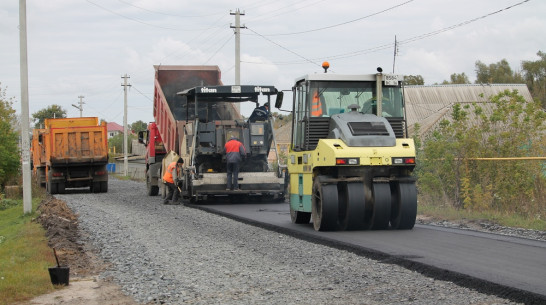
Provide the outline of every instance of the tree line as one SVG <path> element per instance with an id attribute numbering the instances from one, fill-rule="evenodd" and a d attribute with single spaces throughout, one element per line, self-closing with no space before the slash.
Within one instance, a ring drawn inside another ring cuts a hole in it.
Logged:
<path id="1" fill-rule="evenodd" d="M 538 99 L 541 103 L 542 107 L 546 109 L 546 53 L 538 50 L 537 55 L 539 59 L 535 61 L 522 61 L 520 70 L 513 70 L 505 58 L 496 63 L 486 64 L 478 60 L 475 62 L 476 84 L 518 84 L 523 83 L 527 85 L 533 98 Z M 464 72 L 451 74 L 449 80 L 445 80 L 440 84 L 469 84 L 471 83 L 467 75 Z M 406 85 L 425 85 L 424 78 L 420 75 L 409 75 L 404 78 Z"/>

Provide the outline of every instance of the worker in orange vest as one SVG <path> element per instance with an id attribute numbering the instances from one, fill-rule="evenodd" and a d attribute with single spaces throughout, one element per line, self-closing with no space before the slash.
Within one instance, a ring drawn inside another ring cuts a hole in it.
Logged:
<path id="1" fill-rule="evenodd" d="M 227 183 L 226 190 L 239 190 L 238 180 L 238 176 L 240 164 L 246 155 L 246 151 L 244 145 L 240 142 L 239 142 L 235 136 L 232 136 L 230 140 L 226 143 L 224 148 L 226 156 L 227 166 Z"/>
<path id="2" fill-rule="evenodd" d="M 163 202 L 165 204 L 169 204 L 169 202 L 172 204 L 176 204 L 179 198 L 180 193 L 179 191 L 178 184 L 180 180 L 181 176 L 179 170 L 179 166 L 181 166 L 184 162 L 182 158 L 178 158 L 178 160 L 171 162 L 168 166 L 163 176 L 163 179 L 168 189 L 167 194 Z"/>
<path id="3" fill-rule="evenodd" d="M 323 114 L 322 108 L 322 104 L 320 100 L 320 96 L 318 94 L 318 90 L 315 90 L 314 94 L 313 95 L 311 106 L 311 116 L 314 117 L 321 117 Z"/>

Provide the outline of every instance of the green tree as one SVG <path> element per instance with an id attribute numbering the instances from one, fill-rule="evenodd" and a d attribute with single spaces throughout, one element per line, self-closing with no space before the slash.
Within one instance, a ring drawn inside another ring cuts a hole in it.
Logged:
<path id="1" fill-rule="evenodd" d="M 404 76 L 404 81 L 405 85 L 424 85 L 424 80 L 422 76 L 420 75 L 408 75 Z"/>
<path id="2" fill-rule="evenodd" d="M 32 114 L 32 117 L 35 124 L 35 128 L 41 128 L 45 127 L 43 126 L 45 119 L 52 118 L 66 118 L 66 110 L 64 109 L 60 106 L 56 104 L 53 104 Z"/>
<path id="3" fill-rule="evenodd" d="M 139 120 L 133 123 L 129 126 L 131 130 L 135 133 L 140 132 L 138 131 L 143 131 L 147 129 L 147 123 L 146 123 L 141 120 Z"/>
<path id="4" fill-rule="evenodd" d="M 540 59 L 536 61 L 522 61 L 523 76 L 528 87 L 533 97 L 540 100 L 543 108 L 546 108 L 546 53 L 538 50 L 537 55 Z"/>
<path id="5" fill-rule="evenodd" d="M 445 81 L 441 84 L 469 84 L 471 83 L 469 80 L 467 75 L 464 72 L 460 74 L 455 73 L 451 74 L 450 79 L 450 81 L 444 80 Z"/>
<path id="6" fill-rule="evenodd" d="M 518 73 L 513 72 L 509 64 L 506 59 L 502 59 L 501 61 L 487 65 L 479 60 L 475 62 L 476 79 L 475 83 L 479 84 L 482 83 L 494 83 L 503 84 L 520 83 L 524 83 L 523 77 Z"/>
<path id="7" fill-rule="evenodd" d="M 3 130 L 0 134 L 0 188 L 4 189 L 5 183 L 19 174 L 20 164 L 20 152 L 18 146 L 18 135 L 13 128 L 13 124 L 16 120 L 15 110 L 12 108 L 13 98 L 6 98 L 6 94 L 0 83 L 0 130 Z"/>
<path id="8" fill-rule="evenodd" d="M 111 152 L 113 153 L 114 149 L 116 154 L 122 154 L 123 152 L 123 137 L 124 139 L 123 133 L 121 133 L 114 136 L 108 140 L 108 146 Z M 132 153 L 131 148 L 131 143 L 133 139 L 136 139 L 136 136 L 132 134 L 128 134 L 127 139 L 127 141 L 128 153 Z"/>

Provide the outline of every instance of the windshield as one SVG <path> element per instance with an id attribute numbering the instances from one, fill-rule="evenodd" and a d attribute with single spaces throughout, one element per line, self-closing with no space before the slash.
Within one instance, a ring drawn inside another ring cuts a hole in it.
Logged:
<path id="1" fill-rule="evenodd" d="M 362 113 L 373 114 L 377 114 L 376 89 L 376 82 L 341 82 L 337 81 L 333 82 L 311 82 L 308 96 L 311 109 L 310 113 L 312 117 L 329 117 L 333 115 L 350 111 L 347 106 L 354 104 L 358 105 L 358 111 Z M 403 117 L 403 105 L 401 87 L 383 87 L 382 92 L 382 117 Z"/>

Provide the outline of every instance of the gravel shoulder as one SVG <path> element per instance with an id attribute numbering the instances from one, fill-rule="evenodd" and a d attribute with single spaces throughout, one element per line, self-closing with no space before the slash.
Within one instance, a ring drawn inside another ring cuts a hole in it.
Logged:
<path id="1" fill-rule="evenodd" d="M 162 205 L 160 197 L 146 197 L 144 183 L 110 179 L 108 193 L 93 194 L 77 192 L 55 196 L 78 215 L 77 226 L 79 233 L 77 240 L 84 253 L 95 253 L 99 266 L 90 274 L 97 274 L 97 286 L 113 288 L 112 293 L 104 292 L 102 302 L 78 300 L 77 304 L 133 304 L 129 302 L 160 304 L 389 304 L 515 304 L 508 300 L 474 291 L 449 282 L 436 280 L 398 266 L 362 257 L 350 252 L 312 243 L 235 221 L 199 210 L 179 205 Z M 128 301 L 120 298 L 129 296 Z M 34 304 L 54 304 L 50 303 L 29 303 Z"/>

